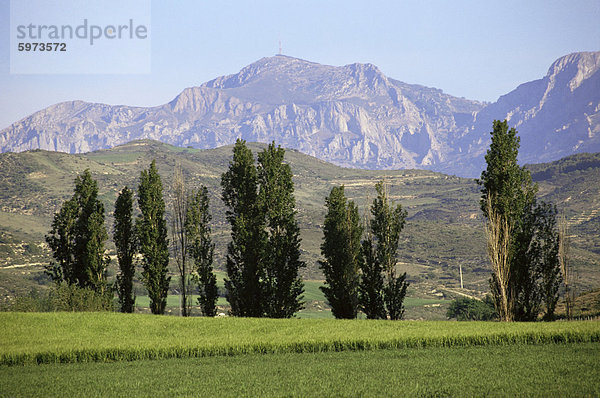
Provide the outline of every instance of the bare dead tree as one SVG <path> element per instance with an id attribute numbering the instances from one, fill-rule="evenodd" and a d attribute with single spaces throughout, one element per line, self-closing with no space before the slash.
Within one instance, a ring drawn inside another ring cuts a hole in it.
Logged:
<path id="1" fill-rule="evenodd" d="M 570 242 L 569 237 L 569 226 L 565 216 L 562 214 L 559 220 L 559 260 L 565 291 L 564 299 L 565 301 L 566 315 L 568 319 L 572 319 L 573 315 L 573 305 L 575 297 L 575 290 L 572 285 L 573 280 L 571 263 L 569 261 Z"/>
<path id="2" fill-rule="evenodd" d="M 172 235 L 172 245 L 173 253 L 178 269 L 180 278 L 179 282 L 180 292 L 180 314 L 185 317 L 191 315 L 191 307 L 192 303 L 191 294 L 191 275 L 187 260 L 189 256 L 188 249 L 188 235 L 185 226 L 186 217 L 188 209 L 188 198 L 183 173 L 180 165 L 176 165 L 173 182 L 173 193 L 172 206 L 173 218 L 171 231 Z"/>
<path id="3" fill-rule="evenodd" d="M 485 226 L 487 245 L 487 251 L 492 264 L 492 270 L 497 284 L 500 321 L 513 321 L 514 317 L 512 309 L 511 296 L 509 293 L 509 284 L 511 271 L 510 256 L 510 247 L 511 229 L 509 224 L 505 217 L 498 213 L 492 204 L 494 202 L 489 194 L 487 197 L 487 207 L 488 219 Z"/>

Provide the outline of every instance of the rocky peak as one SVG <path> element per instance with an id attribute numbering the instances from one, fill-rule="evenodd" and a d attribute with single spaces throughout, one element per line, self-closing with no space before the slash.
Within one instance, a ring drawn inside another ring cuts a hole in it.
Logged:
<path id="1" fill-rule="evenodd" d="M 344 68 L 355 81 L 357 87 L 366 89 L 375 90 L 382 88 L 389 89 L 390 84 L 386 76 L 374 65 L 369 63 L 366 64 L 356 63 L 344 66 Z"/>
<path id="2" fill-rule="evenodd" d="M 562 82 L 566 84 L 570 91 L 573 91 L 581 85 L 586 80 L 595 74 L 600 68 L 600 52 L 581 52 L 567 55 L 556 60 L 550 67 L 547 73 L 546 78 L 552 82 Z"/>
<path id="3" fill-rule="evenodd" d="M 238 73 L 224 76 L 214 79 L 202 85 L 204 87 L 224 89 L 231 89 L 241 87 L 256 82 L 271 79 L 275 79 L 280 76 L 296 76 L 299 74 L 306 75 L 315 74 L 322 71 L 326 66 L 297 58 L 281 55 L 263 58 L 241 69 Z"/>
<path id="4" fill-rule="evenodd" d="M 263 58 L 243 68 L 239 73 L 218 78 L 203 84 L 202 87 L 223 89 L 232 91 L 233 95 L 238 95 L 252 89 L 254 95 L 258 91 L 268 88 L 270 96 L 274 93 L 282 93 L 280 102 L 304 102 L 317 100 L 322 101 L 345 99 L 355 97 L 363 99 L 374 95 L 387 95 L 392 86 L 385 75 L 375 65 L 357 63 L 339 67 L 319 64 L 301 59 L 282 55 Z"/>
<path id="5" fill-rule="evenodd" d="M 521 138 L 521 147 L 519 158 L 522 163 L 536 163 L 550 161 L 579 152 L 599 152 L 600 145 L 600 52 L 581 52 L 567 55 L 556 60 L 550 67 L 545 77 L 521 85 L 511 92 L 499 98 L 497 102 L 489 105 L 478 113 L 471 134 L 467 135 L 460 145 L 461 148 L 477 148 L 483 154 L 490 140 L 489 132 L 493 121 L 507 119 L 510 126 L 517 129 Z M 481 155 L 474 169 L 481 168 L 484 162 Z M 473 164 L 469 159 L 466 163 Z"/>

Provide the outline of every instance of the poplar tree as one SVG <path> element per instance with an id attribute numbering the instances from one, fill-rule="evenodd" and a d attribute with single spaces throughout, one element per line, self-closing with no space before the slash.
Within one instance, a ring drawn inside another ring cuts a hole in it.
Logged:
<path id="1" fill-rule="evenodd" d="M 529 264 L 528 251 L 531 240 L 531 230 L 526 224 L 532 225 L 531 218 L 526 216 L 534 204 L 537 187 L 533 185 L 530 174 L 525 168 L 518 165 L 517 160 L 520 140 L 514 127 L 509 129 L 506 121 L 497 121 L 493 122 L 492 141 L 485 157 L 487 168 L 482 173 L 479 183 L 482 187 L 480 205 L 485 217 L 489 220 L 490 216 L 489 211 L 493 211 L 494 217 L 499 225 L 506 225 L 506 234 L 510 234 L 508 245 L 496 245 L 499 249 L 508 252 L 504 254 L 498 253 L 489 253 L 492 257 L 505 258 L 507 262 L 506 268 L 511 271 L 506 276 L 505 299 L 508 305 L 502 318 L 506 320 L 518 320 L 531 312 L 532 276 L 532 270 Z M 500 301 L 500 295 L 499 276 L 494 273 L 490 281 L 490 286 L 498 308 L 501 308 Z M 500 242 L 504 240 L 502 231 L 496 240 Z"/>
<path id="2" fill-rule="evenodd" d="M 147 289 L 150 300 L 150 307 L 153 314 L 164 314 L 170 279 L 167 275 L 169 260 L 167 229 L 165 217 L 165 202 L 164 204 L 162 182 L 157 170 L 155 161 L 153 160 L 148 170 L 142 170 L 138 190 L 138 204 L 141 212 L 136 221 L 137 238 L 139 243 L 139 250 L 142 255 L 143 270 L 142 275 L 142 281 Z"/>
<path id="3" fill-rule="evenodd" d="M 332 309 L 332 313 L 336 318 L 351 319 L 356 318 L 358 309 L 359 269 L 362 261 L 361 248 L 361 236 L 363 231 L 357 208 L 353 201 L 348 201 L 344 193 L 344 185 L 334 187 L 326 199 L 327 212 L 324 223 L 324 239 L 321 245 L 321 253 L 324 259 L 318 262 L 323 271 L 326 281 L 326 286 L 320 287 Z"/>
<path id="4" fill-rule="evenodd" d="M 173 196 L 171 201 L 172 205 L 172 220 L 171 229 L 173 256 L 175 260 L 179 274 L 180 302 L 180 314 L 185 317 L 190 316 L 192 303 L 191 297 L 192 293 L 191 288 L 191 270 L 188 264 L 189 250 L 189 236 L 185 225 L 188 213 L 189 199 L 187 194 L 184 176 L 180 165 L 176 165 L 173 181 Z"/>
<path id="5" fill-rule="evenodd" d="M 560 241 L 560 235 L 558 227 L 557 214 L 556 206 L 541 201 L 536 208 L 536 233 L 533 245 L 534 250 L 536 254 L 536 262 L 535 264 L 541 300 L 544 312 L 543 320 L 551 321 L 555 319 L 555 311 L 559 296 L 559 290 L 562 279 L 559 251 Z"/>
<path id="6" fill-rule="evenodd" d="M 231 226 L 231 240 L 228 245 L 226 263 L 227 278 L 225 279 L 226 297 L 231 306 L 232 315 L 248 317 L 260 317 L 264 315 L 264 288 L 262 284 L 265 275 L 264 262 L 264 250 L 266 239 L 264 215 L 258 202 L 257 182 L 259 182 L 252 152 L 248 149 L 244 140 L 238 139 L 233 149 L 233 158 L 229 165 L 228 171 L 223 174 L 221 181 L 223 202 L 227 208 L 225 217 Z"/>
<path id="7" fill-rule="evenodd" d="M 199 295 L 198 302 L 204 316 L 213 317 L 216 315 L 216 302 L 218 298 L 218 292 L 215 275 L 213 269 L 214 248 L 215 246 L 211 239 L 211 231 L 210 226 L 211 216 L 209 212 L 209 201 L 207 188 L 203 186 L 200 189 L 192 193 L 189 199 L 185 221 L 185 228 L 187 235 L 187 240 L 189 247 L 188 251 L 194 261 L 195 279 L 199 289 Z"/>
<path id="8" fill-rule="evenodd" d="M 300 244 L 299 229 L 296 217 L 294 187 L 290 165 L 284 163 L 285 150 L 273 142 L 265 150 L 258 154 L 258 174 L 260 211 L 265 215 L 268 238 L 264 256 L 265 275 L 264 292 L 264 307 L 266 316 L 276 318 L 288 318 L 303 307 L 302 296 L 304 289 L 302 280 L 298 273 L 299 269 L 306 266 L 300 259 Z"/>
<path id="9" fill-rule="evenodd" d="M 390 203 L 386 185 L 383 181 L 376 184 L 377 197 L 372 201 L 371 212 L 370 229 L 376 245 L 373 261 L 378 265 L 374 269 L 384 271 L 386 284 L 383 290 L 383 295 L 387 312 L 391 320 L 398 320 L 402 318 L 404 312 L 403 303 L 408 285 L 406 281 L 406 272 L 399 276 L 396 275 L 396 260 L 400 234 L 404 226 L 407 213 L 400 204 L 394 205 Z"/>
<path id="10" fill-rule="evenodd" d="M 558 255 L 561 273 L 561 277 L 563 281 L 565 291 L 564 296 L 566 315 L 567 319 L 572 319 L 573 315 L 573 304 L 575 297 L 575 290 L 573 286 L 574 279 L 573 276 L 573 271 L 569 256 L 570 252 L 570 239 L 569 226 L 565 216 L 562 214 L 558 222 L 559 238 L 559 251 Z"/>
<path id="11" fill-rule="evenodd" d="M 359 301 L 361 310 L 364 312 L 368 319 L 387 319 L 387 314 L 385 309 L 384 294 L 384 285 L 383 270 L 380 263 L 377 259 L 376 252 L 371 234 L 362 242 L 362 249 L 363 261 L 360 267 L 362 271 L 359 288 Z"/>
<path id="12" fill-rule="evenodd" d="M 75 255 L 76 261 L 80 262 L 78 279 L 81 287 L 91 288 L 100 293 L 105 293 L 107 286 L 105 272 L 110 260 L 105 251 L 104 242 L 109 239 L 104 222 L 104 205 L 98 198 L 98 189 L 97 182 L 91 176 L 89 168 L 76 178 L 74 198 L 79 208 L 79 212 L 75 227 Z"/>
<path id="13" fill-rule="evenodd" d="M 546 306 L 547 317 L 552 318 L 560 281 L 560 265 L 558 259 L 558 233 L 556 229 L 556 212 L 555 208 L 542 202 L 538 204 L 536 200 L 537 185 L 533 184 L 529 171 L 524 167 L 520 167 L 517 162 L 520 140 L 514 127 L 509 129 L 507 121 L 497 121 L 493 122 L 492 141 L 485 157 L 487 166 L 478 182 L 481 186 L 481 208 L 489 224 L 501 225 L 492 242 L 488 237 L 488 251 L 492 259 L 504 259 L 506 275 L 492 274 L 490 285 L 497 307 L 501 309 L 501 320 L 531 321 L 537 319 L 543 301 Z M 507 241 L 507 244 L 492 244 Z"/>
<path id="14" fill-rule="evenodd" d="M 135 296 L 133 288 L 133 280 L 135 272 L 134 258 L 136 251 L 136 238 L 133 220 L 133 191 L 125 186 L 119 194 L 115 203 L 113 233 L 117 256 L 120 272 L 117 276 L 117 290 L 121 312 L 130 313 L 134 312 Z"/>
<path id="15" fill-rule="evenodd" d="M 50 265 L 45 267 L 45 273 L 49 275 L 54 281 L 59 282 L 64 281 L 70 285 L 79 284 L 77 272 L 77 264 L 75 256 L 75 233 L 74 229 L 77 218 L 78 209 L 76 201 L 73 198 L 64 202 L 59 212 L 55 214 L 49 234 L 45 238 L 53 254 L 54 261 L 52 261 Z"/>
<path id="16" fill-rule="evenodd" d="M 104 223 L 104 205 L 98 198 L 98 188 L 97 183 L 91 176 L 89 168 L 76 178 L 73 198 L 64 203 L 59 212 L 55 215 L 50 233 L 45 237 L 52 251 L 56 262 L 46 269 L 53 279 L 59 281 L 65 281 L 69 284 L 92 289 L 101 294 L 106 293 L 108 288 L 105 272 L 110 260 L 105 251 L 104 244 L 108 237 Z"/>
<path id="17" fill-rule="evenodd" d="M 481 196 L 480 205 L 485 217 L 487 218 L 487 197 L 490 196 L 492 208 L 512 225 L 519 223 L 526 208 L 534 203 L 537 186 L 533 184 L 529 171 L 524 167 L 520 167 L 517 161 L 520 139 L 517 135 L 517 131 L 513 128 L 508 129 L 508 122 L 495 120 L 493 124 L 493 131 L 490 133 L 492 137 L 491 144 L 485 156 L 487 167 L 483 172 L 478 182 L 481 186 Z"/>

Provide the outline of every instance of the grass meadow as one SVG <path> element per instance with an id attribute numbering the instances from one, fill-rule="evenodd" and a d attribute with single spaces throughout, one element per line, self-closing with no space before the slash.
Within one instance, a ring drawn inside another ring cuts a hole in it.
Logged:
<path id="1" fill-rule="evenodd" d="M 0 313 L 0 364 L 9 365 L 50 363 L 91 362 L 149 359 L 183 358 L 246 354 L 303 353 L 387 349 L 495 345 L 600 342 L 600 321 L 538 323 L 461 322 L 433 321 L 429 322 L 411 321 L 396 322 L 364 320 L 300 319 L 206 318 L 189 318 L 111 313 Z"/>
<path id="2" fill-rule="evenodd" d="M 191 318 L 111 313 L 7 313 L 0 314 L 0 396 L 364 396 L 598 396 L 600 389 L 600 321 L 584 321 L 541 323 L 457 322 L 439 321 L 390 321 L 311 319 Z"/>
<path id="3" fill-rule="evenodd" d="M 399 396 L 422 397 L 477 396 L 600 396 L 600 344 L 596 343 L 412 348 L 393 350 L 329 352 L 322 353 L 251 355 L 106 363 L 55 364 L 0 367 L 0 396 L 125 396 L 129 397 L 164 396 L 238 397 L 243 396 Z"/>

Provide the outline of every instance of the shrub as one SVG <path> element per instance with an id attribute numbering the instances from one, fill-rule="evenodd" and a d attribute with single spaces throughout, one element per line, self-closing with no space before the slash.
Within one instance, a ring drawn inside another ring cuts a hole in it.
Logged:
<path id="1" fill-rule="evenodd" d="M 26 243 L 23 247 L 26 254 L 35 255 L 39 255 L 43 253 L 42 249 L 34 243 Z"/>
<path id="2" fill-rule="evenodd" d="M 49 296 L 53 306 L 53 311 L 113 311 L 113 296 L 112 291 L 101 293 L 95 291 L 89 288 L 82 288 L 75 285 L 69 285 L 65 283 L 61 283 L 50 289 Z"/>
<path id="3" fill-rule="evenodd" d="M 48 312 L 53 310 L 51 301 L 49 295 L 41 293 L 33 287 L 27 295 L 20 296 L 16 296 L 12 302 L 8 303 L 6 307 L 3 310 L 19 312 Z"/>
<path id="4" fill-rule="evenodd" d="M 65 283 L 53 285 L 47 292 L 43 293 L 34 288 L 26 295 L 14 297 L 16 298 L 4 307 L 3 310 L 15 312 L 33 312 L 78 311 L 114 311 L 112 290 L 102 294 L 91 289 L 79 287 L 75 285 L 69 285 Z"/>
<path id="5" fill-rule="evenodd" d="M 0 243 L 0 256 L 5 257 L 9 257 L 14 255 L 15 254 L 13 250 L 9 245 Z"/>
<path id="6" fill-rule="evenodd" d="M 460 321 L 470 320 L 479 321 L 483 321 L 492 320 L 497 318 L 497 313 L 492 298 L 488 294 L 483 301 L 464 297 L 455 300 L 451 303 L 446 315 L 449 318 L 455 318 Z"/>

